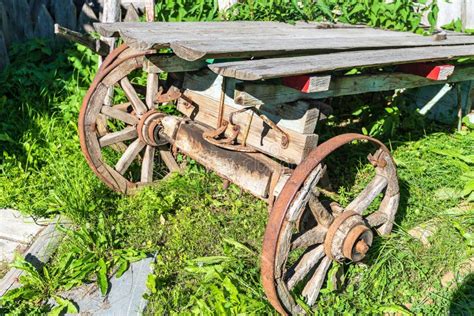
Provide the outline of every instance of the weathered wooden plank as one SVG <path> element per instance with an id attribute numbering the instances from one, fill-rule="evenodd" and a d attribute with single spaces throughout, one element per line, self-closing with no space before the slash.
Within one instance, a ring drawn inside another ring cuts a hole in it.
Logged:
<path id="1" fill-rule="evenodd" d="M 120 0 L 121 5 L 126 8 L 127 8 L 132 4 L 133 4 L 135 8 L 139 9 L 144 10 L 146 5 L 147 0 Z"/>
<path id="2" fill-rule="evenodd" d="M 147 72 L 151 73 L 174 72 L 184 72 L 195 71 L 203 68 L 208 64 L 204 61 L 198 61 L 190 62 L 182 59 L 174 55 L 153 55 L 145 58 L 143 69 Z"/>
<path id="3" fill-rule="evenodd" d="M 110 48 L 108 44 L 100 40 L 95 39 L 88 35 L 73 31 L 57 24 L 54 24 L 54 33 L 66 39 L 80 44 L 85 46 L 102 56 L 106 56 L 110 53 Z"/>
<path id="4" fill-rule="evenodd" d="M 3 2 L 0 2 L 0 31 L 2 31 L 5 44 L 7 48 L 10 44 L 11 40 L 10 39 L 10 32 L 9 21 L 7 13 L 4 5 Z"/>
<path id="5" fill-rule="evenodd" d="M 155 7 L 154 0 L 145 0 L 145 11 L 146 21 L 149 22 L 153 22 L 155 18 Z"/>
<path id="6" fill-rule="evenodd" d="M 377 175 L 364 189 L 346 208 L 346 210 L 350 210 L 355 212 L 361 214 L 366 210 L 379 194 L 387 187 L 388 181 L 386 177 L 381 175 Z"/>
<path id="7" fill-rule="evenodd" d="M 15 0 L 13 3 L 15 7 L 15 15 L 13 21 L 16 25 L 17 32 L 20 39 L 28 39 L 33 37 L 33 26 L 31 17 L 30 12 L 30 6 L 26 0 Z"/>
<path id="8" fill-rule="evenodd" d="M 148 108 L 148 109 L 152 109 L 155 108 L 155 98 L 159 88 L 159 75 L 155 73 L 148 73 L 147 76 L 146 97 L 145 101 Z"/>
<path id="9" fill-rule="evenodd" d="M 136 113 L 139 115 L 146 113 L 148 109 L 147 108 L 146 106 L 140 98 L 127 77 L 124 77 L 124 78 L 120 80 L 120 84 L 128 99 L 131 103 Z"/>
<path id="10" fill-rule="evenodd" d="M 295 265 L 288 270 L 288 277 L 287 285 L 290 290 L 294 288 L 297 283 L 303 279 L 320 260 L 324 255 L 324 247 L 325 246 L 321 245 L 317 247 L 306 252 L 299 260 Z"/>
<path id="11" fill-rule="evenodd" d="M 139 121 L 137 117 L 130 114 L 117 108 L 106 105 L 106 106 L 102 106 L 101 113 L 106 115 L 107 116 L 115 119 L 120 120 L 131 125 L 137 125 Z"/>
<path id="12" fill-rule="evenodd" d="M 3 33 L 0 29 L 0 71 L 4 69 L 9 63 L 9 58 L 7 48 L 4 37 Z"/>
<path id="13" fill-rule="evenodd" d="M 138 137 L 137 131 L 135 127 L 127 127 L 123 129 L 123 130 L 106 134 L 99 139 L 99 143 L 101 147 L 103 147 L 107 146 L 128 140 Z"/>
<path id="14" fill-rule="evenodd" d="M 126 11 L 126 13 L 124 19 L 125 22 L 135 22 L 139 21 L 139 16 L 138 12 L 133 3 L 131 3 L 128 7 Z"/>
<path id="15" fill-rule="evenodd" d="M 312 36 L 306 35 L 304 39 L 295 34 L 297 38 L 278 35 L 262 38 L 259 36 L 251 36 L 243 38 L 216 41 L 216 39 L 210 39 L 206 38 L 187 41 L 176 40 L 170 43 L 170 46 L 177 55 L 187 60 L 195 60 L 205 58 L 227 58 L 280 55 L 297 54 L 325 53 L 329 52 L 349 50 L 358 50 L 372 48 L 389 48 L 462 45 L 467 44 L 474 44 L 474 36 L 464 36 L 448 37 L 448 39 L 441 42 L 435 41 L 430 37 L 419 36 L 417 37 L 412 37 L 396 33 L 392 36 L 378 37 L 369 35 L 365 37 L 349 37 L 351 34 L 336 34 L 340 36 L 328 38 L 319 34 Z M 157 37 L 152 37 L 147 39 L 148 42 L 155 39 L 159 42 Z M 150 48 L 144 44 L 140 44 L 145 48 Z"/>
<path id="16" fill-rule="evenodd" d="M 460 45 L 458 46 L 441 46 L 428 50 L 422 47 L 412 48 L 359 51 L 354 51 L 307 56 L 279 58 L 219 63 L 211 65 L 208 67 L 217 74 L 242 80 L 256 80 L 267 79 L 337 70 L 354 68 L 355 67 L 371 67 L 387 65 L 440 60 L 448 60 L 460 57 L 469 56 L 474 56 L 474 45 Z"/>
<path id="17" fill-rule="evenodd" d="M 260 111 L 279 126 L 299 133 L 306 134 L 313 133 L 320 116 L 320 111 L 317 102 L 305 101 L 301 101 L 290 104 L 283 103 L 269 106 L 263 105 L 256 106 Z M 216 75 L 208 70 L 193 74 L 186 74 L 184 79 L 183 88 L 190 90 L 214 101 L 219 101 L 221 96 L 222 77 Z M 237 110 L 243 107 L 234 102 L 233 97 L 236 82 L 233 78 L 226 81 L 226 89 L 224 102 L 228 106 Z"/>
<path id="18" fill-rule="evenodd" d="M 59 1 L 52 1 L 52 12 L 55 18 L 55 22 L 67 28 L 72 30 L 76 30 L 77 26 L 77 16 L 76 7 L 73 0 L 63 0 Z"/>
<path id="19" fill-rule="evenodd" d="M 137 139 L 129 145 L 127 149 L 117 163 L 116 162 L 115 169 L 116 171 L 123 175 L 138 155 L 142 149 L 147 145 L 139 139 Z"/>
<path id="20" fill-rule="evenodd" d="M 172 172 L 179 172 L 181 169 L 169 149 L 163 146 L 164 147 L 159 147 L 159 153 L 162 160 L 165 164 L 171 173 Z"/>
<path id="21" fill-rule="evenodd" d="M 145 149 L 142 163 L 141 174 L 141 182 L 146 183 L 152 182 L 153 180 L 153 169 L 154 165 L 155 147 L 148 145 L 147 145 Z"/>
<path id="22" fill-rule="evenodd" d="M 142 23 L 102 23 L 94 25 L 99 33 L 104 36 L 118 36 L 120 31 L 127 30 L 134 32 L 148 32 L 151 34 L 160 34 L 164 35 L 169 32 L 176 32 L 191 35 L 194 33 L 202 35 L 215 33 L 217 35 L 239 36 L 252 32 L 260 37 L 265 38 L 261 33 L 286 36 L 290 38 L 289 33 L 293 36 L 303 37 L 308 35 L 313 36 L 317 35 L 329 38 L 338 35 L 341 37 L 364 36 L 388 36 L 401 35 L 417 38 L 421 36 L 411 33 L 390 31 L 365 27 L 342 24 L 337 24 L 327 28 L 328 23 L 307 23 L 301 22 L 294 25 L 280 22 L 258 21 L 221 21 L 219 22 L 164 22 Z"/>
<path id="23" fill-rule="evenodd" d="M 87 2 L 82 6 L 79 16 L 78 21 L 78 27 L 79 31 L 83 31 L 89 33 L 95 32 L 95 30 L 93 26 L 93 23 L 99 22 L 99 19 L 92 8 L 91 8 Z"/>
<path id="24" fill-rule="evenodd" d="M 45 38 L 52 38 L 54 35 L 54 22 L 50 14 L 46 8 L 45 5 L 41 5 L 39 10 L 36 24 L 35 28 L 35 32 L 34 32 L 36 37 Z"/>
<path id="25" fill-rule="evenodd" d="M 230 22 L 160 22 L 116 23 L 95 23 L 94 26 L 97 32 L 103 36 L 119 36 L 119 32 L 123 30 L 142 31 L 147 31 L 151 33 L 155 33 L 164 32 L 162 33 L 184 31 L 190 32 L 199 30 L 203 30 L 245 28 L 277 27 L 285 24 L 276 22 L 254 22 L 232 21 Z"/>
<path id="26" fill-rule="evenodd" d="M 332 262 L 332 260 L 327 257 L 324 257 L 315 271 L 313 275 L 303 289 L 302 294 L 307 300 L 308 305 L 311 306 L 314 304 L 319 294 L 327 273 Z"/>
<path id="27" fill-rule="evenodd" d="M 317 146 L 318 136 L 314 134 L 301 134 L 285 129 L 284 132 L 288 134 L 290 142 L 287 148 L 281 147 L 281 133 L 267 126 L 259 116 L 253 115 L 246 143 L 258 150 L 271 156 L 287 162 L 297 164 L 301 162 L 312 149 Z M 187 100 L 192 100 L 194 105 L 188 103 L 181 98 L 178 102 L 177 109 L 187 116 L 212 128 L 217 128 L 218 124 L 219 102 L 189 90 L 185 90 L 184 95 Z M 240 125 L 243 131 L 248 126 L 252 112 L 249 110 L 238 114 L 233 117 L 234 123 Z M 223 118 L 228 118 L 231 113 L 237 110 L 225 104 L 223 114 Z M 228 136 L 232 133 L 230 126 L 226 132 Z M 242 141 L 242 132 L 239 136 L 239 140 Z"/>
<path id="28" fill-rule="evenodd" d="M 399 73 L 382 73 L 377 74 L 337 77 L 333 77 L 329 90 L 324 92 L 312 93 L 303 93 L 297 90 L 278 84 L 264 83 L 242 82 L 237 84 L 234 96 L 234 99 L 237 104 L 249 106 L 260 106 L 263 104 L 270 105 L 291 102 L 301 99 L 318 99 L 371 92 L 386 91 L 404 88 L 413 88 L 438 84 L 442 83 L 442 81 L 435 81 L 415 75 Z M 474 66 L 457 66 L 454 72 L 445 82 L 456 82 L 474 80 Z"/>
<path id="29" fill-rule="evenodd" d="M 168 33 L 143 30 L 124 29 L 119 32 L 124 41 L 130 46 L 141 50 L 155 48 L 170 47 L 177 51 L 177 54 L 190 60 L 207 57 L 211 58 L 263 56 L 267 55 L 331 51 L 330 43 L 338 43 L 334 39 L 354 41 L 354 38 L 386 38 L 395 37 L 410 38 L 413 34 L 405 33 L 386 34 L 385 31 L 377 32 L 378 30 L 367 29 L 366 34 L 357 29 L 351 29 L 350 33 L 340 29 L 316 30 L 306 29 L 302 30 L 296 29 L 281 30 L 277 29 L 242 29 L 211 29 L 197 30 L 193 32 L 176 30 Z M 191 47 L 182 48 L 183 45 L 199 45 L 204 42 L 208 43 L 204 53 L 195 48 L 194 55 L 192 51 L 187 57 L 185 51 L 194 49 Z M 329 42 L 324 44 L 325 40 Z"/>

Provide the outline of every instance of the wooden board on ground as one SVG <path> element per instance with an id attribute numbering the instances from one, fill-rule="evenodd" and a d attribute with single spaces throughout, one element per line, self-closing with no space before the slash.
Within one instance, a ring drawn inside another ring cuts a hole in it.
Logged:
<path id="1" fill-rule="evenodd" d="M 233 116 L 234 123 L 241 126 L 241 131 L 245 131 L 249 123 L 251 123 L 248 136 L 246 143 L 260 151 L 274 157 L 289 163 L 297 164 L 301 162 L 313 148 L 317 147 L 318 136 L 314 134 L 302 134 L 293 132 L 289 130 L 283 130 L 289 136 L 289 144 L 287 148 L 281 147 L 281 138 L 282 134 L 278 131 L 270 127 L 257 115 L 254 114 L 251 121 L 252 112 L 248 110 Z M 212 128 L 217 128 L 218 122 L 219 102 L 190 90 L 184 90 L 184 96 L 186 100 L 192 100 L 192 104 L 183 99 L 179 99 L 177 107 L 179 111 L 194 120 L 202 123 Z M 225 104 L 223 114 L 223 118 L 228 118 L 231 113 L 236 109 Z M 230 125 L 226 132 L 227 137 L 232 133 Z M 243 142 L 242 135 L 243 132 L 239 134 L 239 141 Z"/>
<path id="2" fill-rule="evenodd" d="M 474 65 L 470 66 L 456 66 L 453 74 L 445 81 L 437 81 L 411 74 L 395 73 L 386 73 L 338 77 L 333 77 L 328 91 L 312 93 L 304 93 L 298 90 L 278 84 L 267 83 L 241 82 L 237 84 L 234 96 L 235 102 L 238 104 L 248 106 L 257 106 L 287 103 L 302 99 L 320 99 L 348 95 L 380 91 L 386 91 L 404 88 L 413 88 L 432 85 L 438 85 L 447 82 L 456 82 L 474 80 Z"/>
<path id="3" fill-rule="evenodd" d="M 208 66 L 212 71 L 223 76 L 235 78 L 241 80 L 258 80 L 284 77 L 289 76 L 323 72 L 360 67 L 368 66 L 372 67 L 396 64 L 452 59 L 467 56 L 474 56 L 474 45 L 461 45 L 457 46 L 450 46 L 436 47 L 436 49 L 427 49 L 422 47 L 361 51 L 351 51 L 318 55 L 254 60 L 219 63 Z"/>
<path id="4" fill-rule="evenodd" d="M 320 115 L 319 105 L 317 101 L 305 100 L 287 104 L 288 103 L 273 104 L 269 106 L 261 104 L 256 106 L 260 111 L 279 126 L 302 134 L 310 134 L 314 132 Z M 198 73 L 187 73 L 184 78 L 183 88 L 191 91 L 209 99 L 213 102 L 217 102 L 220 100 L 222 91 L 222 76 L 219 76 L 208 70 L 204 70 Z M 234 102 L 234 91 L 237 84 L 242 83 L 232 79 L 226 79 L 226 86 L 225 97 L 224 101 L 226 105 L 232 108 L 236 111 L 242 109 L 242 106 Z"/>

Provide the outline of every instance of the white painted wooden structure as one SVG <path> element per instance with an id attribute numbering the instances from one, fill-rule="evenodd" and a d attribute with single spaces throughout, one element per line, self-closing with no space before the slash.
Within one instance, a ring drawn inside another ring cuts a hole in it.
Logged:
<path id="1" fill-rule="evenodd" d="M 460 19 L 462 22 L 464 29 L 474 29 L 474 0 L 450 0 L 449 2 L 445 0 L 442 0 L 438 2 L 439 11 L 437 23 L 437 27 L 440 27 L 450 23 L 455 20 Z M 429 24 L 425 15 L 423 23 L 425 24 Z"/>
<path id="2" fill-rule="evenodd" d="M 219 10 L 221 11 L 225 11 L 231 7 L 233 5 L 239 2 L 239 0 L 218 0 Z"/>

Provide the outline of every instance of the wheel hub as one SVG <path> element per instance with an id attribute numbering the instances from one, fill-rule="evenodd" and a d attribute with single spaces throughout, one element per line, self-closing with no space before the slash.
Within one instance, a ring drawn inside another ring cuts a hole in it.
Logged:
<path id="1" fill-rule="evenodd" d="M 352 211 L 344 211 L 343 213 L 334 219 L 328 230 L 324 243 L 324 248 L 326 255 L 330 258 L 340 262 L 346 259 L 356 262 L 363 259 L 371 246 L 373 238 L 373 234 L 370 228 L 365 223 L 361 215 Z"/>
<path id="2" fill-rule="evenodd" d="M 169 142 L 164 139 L 159 137 L 159 132 L 161 129 L 161 121 L 165 114 L 159 112 L 153 109 L 152 109 L 141 116 L 139 123 L 137 125 L 137 129 L 138 135 L 141 140 L 148 145 L 155 146 L 160 146 Z"/>

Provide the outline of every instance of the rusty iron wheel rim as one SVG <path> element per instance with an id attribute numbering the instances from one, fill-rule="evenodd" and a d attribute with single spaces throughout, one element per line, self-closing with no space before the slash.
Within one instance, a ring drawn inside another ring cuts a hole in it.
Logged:
<path id="1" fill-rule="evenodd" d="M 94 141 L 96 126 L 96 122 L 95 117 L 101 112 L 94 108 L 100 108 L 100 105 L 93 105 L 96 94 L 103 93 L 103 89 L 111 87 L 119 83 L 121 79 L 125 78 L 134 70 L 141 68 L 145 55 L 155 54 L 156 50 L 137 51 L 132 49 L 125 45 L 121 45 L 113 51 L 104 61 L 100 67 L 83 101 L 79 115 L 78 126 L 81 149 L 88 164 L 97 176 L 109 187 L 114 190 L 124 193 L 131 193 L 138 187 L 149 182 L 148 180 L 153 171 L 144 172 L 144 166 L 141 167 L 142 176 L 148 181 L 130 181 L 106 162 L 102 158 L 101 152 L 97 153 L 102 147 L 98 147 L 99 139 L 99 135 Z M 143 155 L 147 155 L 151 157 L 147 161 L 154 161 L 155 150 L 147 147 L 152 145 L 148 143 L 144 143 Z M 138 123 L 132 127 L 136 130 L 142 121 L 140 119 L 141 115 L 133 114 L 137 111 L 132 111 L 132 113 L 124 112 L 127 114 L 136 118 Z M 115 70 L 115 74 L 124 71 L 124 75 L 116 80 L 112 79 Z M 140 139 L 142 135 L 137 131 L 137 135 L 136 140 Z M 104 80 L 108 80 L 108 85 L 104 84 Z M 120 70 L 122 66 L 126 70 Z M 132 145 L 126 145 L 128 149 Z M 140 160 L 140 154 L 138 154 L 138 160 Z M 154 111 L 150 108 L 148 112 Z M 146 172 L 147 177 L 143 176 Z"/>
<path id="2" fill-rule="evenodd" d="M 280 247 L 292 248 L 284 244 L 288 238 L 287 233 L 290 224 L 286 218 L 293 216 L 287 213 L 293 202 L 299 198 L 300 190 L 304 187 L 305 181 L 309 181 L 308 176 L 313 173 L 327 156 L 344 145 L 356 140 L 365 140 L 379 147 L 377 153 L 378 157 L 382 155 L 390 167 L 380 166 L 376 168 L 390 171 L 390 177 L 387 181 L 384 198 L 379 209 L 390 209 L 392 213 L 397 211 L 399 197 L 399 191 L 394 162 L 384 144 L 377 140 L 364 135 L 351 133 L 337 136 L 321 144 L 309 154 L 307 158 L 296 168 L 276 200 L 270 214 L 264 237 L 261 261 L 261 275 L 265 292 L 270 302 L 277 311 L 282 314 L 303 313 L 303 309 L 295 302 L 288 289 L 281 289 L 286 275 L 276 275 L 276 272 L 281 273 L 281 269 L 286 273 L 285 269 L 277 265 L 276 257 L 281 255 Z M 394 215 L 378 214 L 377 220 L 382 222 L 377 224 L 378 233 L 385 234 L 391 231 Z M 324 253 L 319 265 L 330 265 L 328 256 Z M 326 230 L 320 247 L 319 251 L 324 251 L 324 243 L 326 235 Z M 319 247 L 314 246 L 312 251 Z M 286 280 L 291 281 L 291 277 Z"/>

